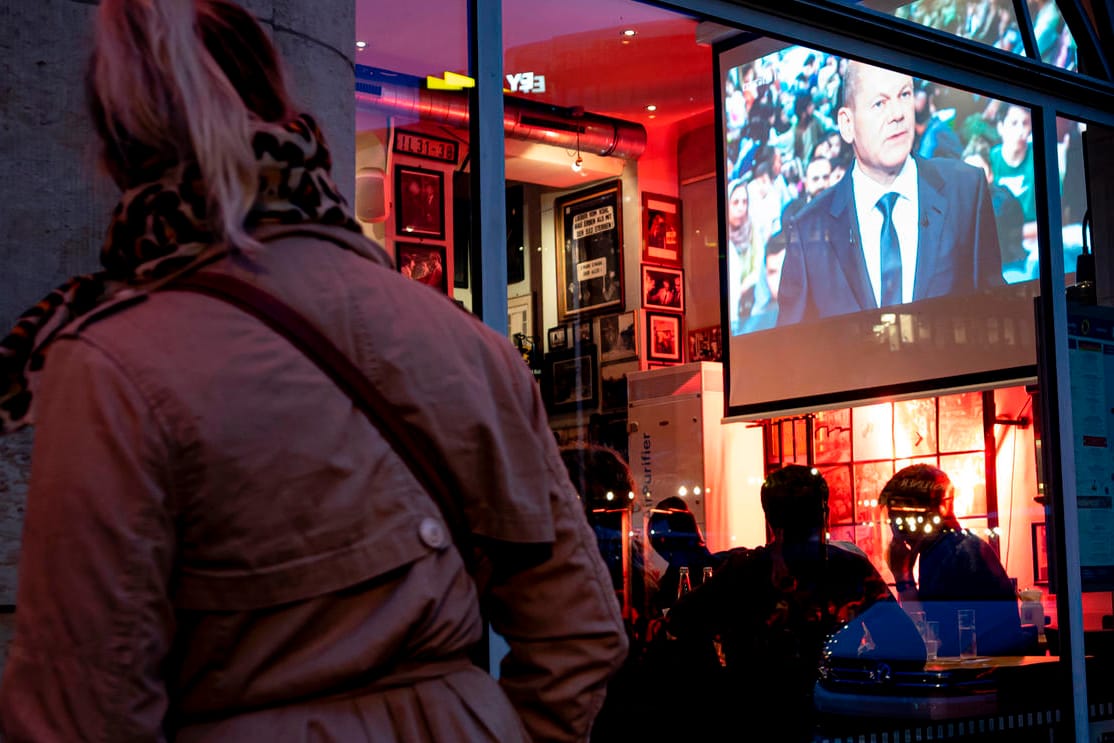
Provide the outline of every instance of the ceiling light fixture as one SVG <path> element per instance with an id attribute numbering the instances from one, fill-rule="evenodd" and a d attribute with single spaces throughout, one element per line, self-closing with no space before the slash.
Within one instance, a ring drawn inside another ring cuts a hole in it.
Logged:
<path id="1" fill-rule="evenodd" d="M 623 36 L 628 37 L 632 37 L 636 35 L 637 31 L 633 28 L 625 29 L 621 32 Z"/>
<path id="2" fill-rule="evenodd" d="M 657 110 L 657 106 L 654 104 L 650 104 L 646 106 L 646 110 L 650 112 L 653 112 Z"/>
<path id="3" fill-rule="evenodd" d="M 357 49 L 363 50 L 367 45 L 368 44 L 364 41 L 356 41 L 356 45 Z"/>

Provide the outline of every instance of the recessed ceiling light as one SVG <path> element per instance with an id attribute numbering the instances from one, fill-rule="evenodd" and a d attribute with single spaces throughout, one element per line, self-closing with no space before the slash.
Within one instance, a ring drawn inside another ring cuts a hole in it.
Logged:
<path id="1" fill-rule="evenodd" d="M 654 104 L 650 104 L 646 106 L 646 110 L 652 112 L 653 112 L 657 110 L 657 106 Z"/>
<path id="2" fill-rule="evenodd" d="M 357 49 L 364 49 L 367 45 L 365 41 L 356 41 L 356 45 Z"/>
<path id="3" fill-rule="evenodd" d="M 636 30 L 632 28 L 622 30 L 622 35 L 626 37 L 632 37 L 638 34 Z"/>

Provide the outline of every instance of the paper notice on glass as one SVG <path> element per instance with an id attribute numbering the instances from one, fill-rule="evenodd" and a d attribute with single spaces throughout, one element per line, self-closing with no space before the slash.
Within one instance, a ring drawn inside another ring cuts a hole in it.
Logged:
<path id="1" fill-rule="evenodd" d="M 1114 448 L 1112 438 L 1114 431 L 1114 315 L 1109 308 L 1073 308 L 1069 309 L 1068 338 L 1077 504 L 1079 511 L 1080 550 L 1083 590 L 1108 590 L 1114 587 Z"/>

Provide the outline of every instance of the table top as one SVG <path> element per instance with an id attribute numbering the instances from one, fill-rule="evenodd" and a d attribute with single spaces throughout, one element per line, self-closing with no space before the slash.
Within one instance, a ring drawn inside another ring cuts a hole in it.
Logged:
<path id="1" fill-rule="evenodd" d="M 1025 667 L 1059 662 L 1060 658 L 1056 656 L 1046 655 L 1034 655 L 1030 656 L 977 656 L 972 658 L 942 657 L 925 662 L 925 671 L 946 671 L 962 669 Z"/>

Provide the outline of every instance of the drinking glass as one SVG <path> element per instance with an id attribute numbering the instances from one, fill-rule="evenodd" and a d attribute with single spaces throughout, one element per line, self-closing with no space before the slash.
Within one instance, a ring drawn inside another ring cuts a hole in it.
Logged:
<path id="1" fill-rule="evenodd" d="M 976 628 L 976 612 L 972 609 L 959 609 L 957 613 L 960 658 L 973 658 L 977 656 Z"/>
<path id="2" fill-rule="evenodd" d="M 925 631 L 923 636 L 926 650 L 926 659 L 930 661 L 937 659 L 940 644 L 939 635 L 939 621 L 929 621 L 925 623 Z"/>

